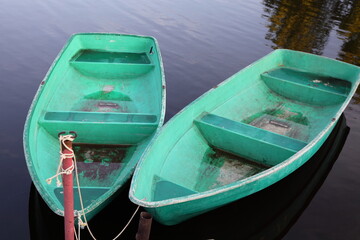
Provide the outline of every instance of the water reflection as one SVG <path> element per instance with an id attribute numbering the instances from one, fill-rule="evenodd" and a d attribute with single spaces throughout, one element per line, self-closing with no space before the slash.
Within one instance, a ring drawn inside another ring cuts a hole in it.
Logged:
<path id="1" fill-rule="evenodd" d="M 308 52 L 321 55 L 329 41 L 332 31 L 342 43 L 337 55 L 337 59 L 346 62 L 360 66 L 360 1 L 352 0 L 323 0 L 319 1 L 313 0 L 263 0 L 264 8 L 264 14 L 261 16 L 269 21 L 267 25 L 268 31 L 265 36 L 265 39 L 271 41 L 273 49 L 284 48 Z M 353 103 L 360 104 L 360 88 L 358 88 Z"/>
<path id="2" fill-rule="evenodd" d="M 272 49 L 285 48 L 318 54 L 322 54 L 329 37 L 330 32 L 336 23 L 331 16 L 337 7 L 337 1 L 329 0 L 316 1 L 312 0 L 264 0 L 263 4 L 265 5 L 264 13 L 263 17 L 267 17 L 269 21 L 268 28 L 268 32 L 264 38 L 273 42 Z"/>
<path id="3" fill-rule="evenodd" d="M 319 54 L 323 53 L 324 48 L 328 41 L 331 30 L 337 28 L 336 32 L 339 39 L 343 41 L 339 55 L 340 60 L 354 64 L 360 65 L 360 1 L 350 0 L 323 0 L 319 1 L 311 0 L 264 0 L 263 4 L 265 7 L 263 17 L 267 18 L 269 22 L 268 26 L 268 32 L 265 36 L 265 39 L 269 40 L 273 43 L 272 48 L 286 48 Z"/>
<path id="4" fill-rule="evenodd" d="M 341 2 L 339 5 L 339 11 L 338 15 L 340 19 L 340 23 L 339 24 L 337 33 L 339 37 L 343 42 L 341 49 L 339 53 L 338 59 L 346 62 L 360 66 L 360 1 L 354 0 L 346 0 Z"/>
<path id="5" fill-rule="evenodd" d="M 307 206 L 326 178 L 341 151 L 349 131 L 345 118 L 342 116 L 330 136 L 316 154 L 305 164 L 287 177 L 275 184 L 259 192 L 237 201 L 174 226 L 166 226 L 153 222 L 150 239 L 277 239 L 283 236 L 294 223 Z M 126 190 L 124 191 L 109 205 L 90 221 L 91 228 L 95 235 L 104 239 L 109 239 L 115 236 L 131 215 L 136 206 L 129 201 Z M 31 239 L 63 239 L 62 218 L 55 214 L 47 207 L 33 186 L 29 201 L 29 216 Z M 133 239 L 137 229 L 138 215 L 134 221 L 124 233 L 123 239 Z M 91 239 L 86 230 L 82 234 L 82 239 Z"/>

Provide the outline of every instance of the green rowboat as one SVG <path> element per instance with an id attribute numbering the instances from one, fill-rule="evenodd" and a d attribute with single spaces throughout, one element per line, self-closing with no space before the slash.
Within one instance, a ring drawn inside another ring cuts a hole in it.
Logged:
<path id="1" fill-rule="evenodd" d="M 49 207 L 57 214 L 63 215 L 63 188 L 54 181 L 49 185 L 45 180 L 56 174 L 59 161 L 59 146 L 58 133 L 76 131 L 77 137 L 73 143 L 85 213 L 88 220 L 110 201 L 112 196 L 124 185 L 131 176 L 140 157 L 156 132 L 163 123 L 165 111 L 165 82 L 161 57 L 156 39 L 149 37 L 114 34 L 85 33 L 73 35 L 54 62 L 40 86 L 29 111 L 24 130 L 24 150 L 29 171 L 35 186 Z M 74 193 L 76 210 L 81 210 L 79 197 L 75 186 Z"/>
<path id="2" fill-rule="evenodd" d="M 346 63 L 310 54 L 288 50 L 277 50 L 237 73 L 196 100 L 171 119 L 159 132 L 150 146 L 145 152 L 136 169 L 131 184 L 129 196 L 133 202 L 146 208 L 161 224 L 172 225 L 249 195 L 265 188 L 285 177 L 305 163 L 320 147 L 327 138 L 352 97 L 359 83 L 360 68 Z"/>

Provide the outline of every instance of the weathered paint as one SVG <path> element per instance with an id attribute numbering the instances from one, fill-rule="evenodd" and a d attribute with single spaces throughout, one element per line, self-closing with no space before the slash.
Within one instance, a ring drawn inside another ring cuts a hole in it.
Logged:
<path id="1" fill-rule="evenodd" d="M 153 215 L 156 220 L 167 225 L 172 225 L 254 193 L 280 180 L 301 166 L 316 152 L 329 135 L 354 93 L 359 83 L 360 68 L 352 65 L 315 55 L 288 50 L 277 50 L 237 73 L 193 102 L 169 121 L 156 136 L 153 142 L 144 154 L 134 174 L 129 195 L 133 202 L 142 206 Z M 241 158 L 227 163 L 222 155 L 213 154 L 211 160 L 205 158 L 207 166 L 204 165 L 204 156 L 209 153 L 209 147 L 215 152 L 218 148 Z M 241 163 L 248 166 L 246 178 L 239 177 L 245 167 L 239 167 Z M 156 179 L 161 179 L 163 188 L 166 193 L 160 194 Z M 254 171 L 254 163 L 268 166 Z M 153 198 L 155 193 L 163 199 Z M 204 174 L 210 177 L 198 177 Z M 222 172 L 227 176 L 221 177 Z M 246 158 L 248 162 L 240 160 Z"/>
<path id="2" fill-rule="evenodd" d="M 56 59 L 40 86 L 29 111 L 24 130 L 24 147 L 27 165 L 34 184 L 41 195 L 50 208 L 59 215 L 63 215 L 63 190 L 53 183 L 49 185 L 44 181 L 55 174 L 59 157 L 59 145 L 57 137 L 58 133 L 64 131 L 76 131 L 77 137 L 74 143 L 75 152 L 78 157 L 78 165 L 81 187 L 87 219 L 89 219 L 108 203 L 111 198 L 123 185 L 130 177 L 141 155 L 156 132 L 163 125 L 165 110 L 165 81 L 162 62 L 159 48 L 155 39 L 151 37 L 105 33 L 83 33 L 73 35 Z M 74 193 L 76 210 L 80 210 L 77 189 Z"/>

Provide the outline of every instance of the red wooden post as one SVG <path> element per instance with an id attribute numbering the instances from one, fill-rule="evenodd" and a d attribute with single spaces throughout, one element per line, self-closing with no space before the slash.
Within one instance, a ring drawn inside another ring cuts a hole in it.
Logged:
<path id="1" fill-rule="evenodd" d="M 74 240 L 74 204 L 73 181 L 73 174 L 63 174 L 62 177 L 63 184 L 64 200 L 64 218 L 65 236 L 65 240 Z M 73 162 L 72 158 L 66 158 L 63 160 L 63 164 L 62 168 L 65 170 L 72 166 Z M 64 147 L 62 147 L 62 153 L 65 154 L 71 154 L 73 153 Z M 71 150 L 72 148 L 72 142 L 70 141 L 65 141 L 65 143 Z"/>

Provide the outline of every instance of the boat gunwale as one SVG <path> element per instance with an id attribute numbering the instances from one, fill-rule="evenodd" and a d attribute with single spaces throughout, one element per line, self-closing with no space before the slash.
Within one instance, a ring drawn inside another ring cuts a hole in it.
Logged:
<path id="1" fill-rule="evenodd" d="M 311 141 L 299 151 L 289 158 L 261 172 L 247 178 L 213 189 L 189 195 L 157 201 L 146 201 L 146 198 L 140 199 L 135 196 L 135 190 L 137 183 L 135 180 L 139 174 L 141 167 L 152 146 L 157 138 L 172 122 L 176 121 L 177 117 L 189 109 L 195 104 L 213 92 L 217 88 L 213 88 L 206 92 L 190 104 L 186 106 L 164 125 L 161 130 L 156 133 L 151 144 L 148 147 L 144 153 L 134 172 L 129 192 L 129 197 L 132 202 L 143 207 L 150 208 L 156 208 L 168 206 L 201 199 L 209 197 L 233 190 L 252 183 L 256 181 L 261 180 L 286 167 L 294 163 L 318 143 L 335 125 L 343 112 L 351 100 L 355 92 L 359 85 L 360 80 L 360 76 L 358 75 L 356 80 L 353 84 L 351 81 L 351 89 L 343 103 L 338 109 L 338 110 L 328 125 L 324 127 L 322 131 Z M 354 65 L 331 58 L 309 53 L 286 49 L 278 49 L 273 51 L 237 72 L 219 84 L 218 87 L 225 85 L 241 72 L 252 67 L 269 56 L 277 53 L 278 52 L 299 52 L 305 55 L 310 55 L 323 58 L 349 66 L 354 66 Z M 276 182 L 275 180 L 263 187 L 255 190 L 255 192 L 259 191 Z M 277 181 L 287 176 L 296 169 L 293 169 Z M 299 166 L 303 165 L 307 160 L 306 158 Z M 190 126 L 188 130 L 184 131 L 185 132 L 189 131 L 194 126 Z"/>
<path id="2" fill-rule="evenodd" d="M 157 55 L 159 63 L 159 69 L 161 77 L 161 109 L 159 113 L 159 117 L 158 126 L 152 135 L 150 142 L 152 142 L 153 138 L 160 129 L 164 122 L 166 107 L 166 88 L 165 75 L 161 52 L 156 38 L 151 36 L 129 34 L 110 32 L 95 32 L 83 33 L 81 32 L 72 34 L 53 61 L 48 71 L 40 83 L 30 106 L 25 120 L 23 134 L 23 146 L 26 164 L 33 183 L 36 189 L 40 194 L 50 209 L 57 214 L 64 217 L 64 210 L 60 209 L 53 199 L 48 193 L 48 190 L 41 184 L 37 174 L 31 157 L 29 140 L 30 130 L 30 126 L 36 105 L 42 94 L 51 75 L 58 64 L 60 59 L 68 48 L 75 37 L 87 35 L 101 35 L 108 36 L 112 35 L 121 37 L 122 36 L 126 36 L 140 38 L 147 38 L 152 40 L 157 51 Z M 113 194 L 123 186 L 123 184 L 113 184 L 107 192 L 102 195 L 103 197 L 101 201 L 97 201 L 84 208 L 84 213 L 86 214 L 91 212 L 103 203 L 113 196 Z M 130 179 L 131 174 L 126 175 L 120 182 L 124 183 Z M 132 170 L 128 172 L 132 173 L 136 167 L 136 163 L 130 170 Z M 118 177 L 114 183 L 118 182 L 119 178 Z M 138 146 L 142 144 L 141 142 Z M 143 155 L 143 152 L 140 157 Z"/>

